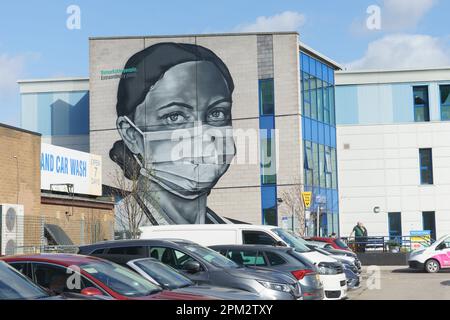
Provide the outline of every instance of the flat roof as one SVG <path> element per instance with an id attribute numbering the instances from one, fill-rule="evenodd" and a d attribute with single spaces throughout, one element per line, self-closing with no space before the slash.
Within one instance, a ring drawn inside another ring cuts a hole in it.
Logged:
<path id="1" fill-rule="evenodd" d="M 20 80 L 16 82 L 19 84 L 19 89 L 21 94 L 32 93 L 59 92 L 89 91 L 89 77 L 68 77 L 66 78 L 56 78 Z"/>
<path id="2" fill-rule="evenodd" d="M 1 127 L 12 130 L 26 133 L 37 136 L 42 136 L 41 134 L 37 132 L 31 131 L 17 127 L 16 127 L 2 123 L 0 123 L 0 127 Z"/>
<path id="3" fill-rule="evenodd" d="M 66 77 L 62 78 L 49 78 L 33 79 L 29 79 L 19 80 L 16 82 L 20 84 L 25 83 L 33 83 L 52 82 L 59 82 L 78 81 L 89 81 L 89 77 Z"/>
<path id="4" fill-rule="evenodd" d="M 282 32 L 239 32 L 217 33 L 213 33 L 191 34 L 183 34 L 161 35 L 153 35 L 131 36 L 119 36 L 89 37 L 89 40 L 101 40 L 122 39 L 130 39 L 153 38 L 172 38 L 195 37 L 207 37 L 230 36 L 239 36 L 262 35 L 285 35 L 294 34 L 299 35 L 298 31 L 286 31 Z"/>
<path id="5" fill-rule="evenodd" d="M 420 68 L 389 69 L 357 70 L 349 70 L 337 71 L 335 74 L 335 79 L 336 85 L 348 85 L 367 84 L 400 83 L 443 81 L 450 81 L 450 66 L 446 66 L 444 67 Z"/>

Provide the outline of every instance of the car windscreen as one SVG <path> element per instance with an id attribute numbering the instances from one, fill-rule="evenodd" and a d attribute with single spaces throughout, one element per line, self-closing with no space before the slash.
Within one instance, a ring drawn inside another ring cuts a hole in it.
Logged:
<path id="1" fill-rule="evenodd" d="M 296 251 L 301 253 L 306 252 L 310 252 L 311 250 L 307 247 L 306 242 L 305 240 L 296 237 L 291 234 L 285 230 L 280 228 L 275 228 L 270 231 L 272 231 L 276 234 L 285 242 L 291 247 L 295 249 Z"/>
<path id="2" fill-rule="evenodd" d="M 94 261 L 96 262 L 91 262 L 80 265 L 80 268 L 87 273 L 104 284 L 118 294 L 129 297 L 138 297 L 147 296 L 158 292 L 162 290 L 161 287 L 154 284 L 132 271 L 113 263 L 105 261 Z"/>
<path id="3" fill-rule="evenodd" d="M 203 259 L 215 266 L 217 267 L 224 268 L 239 268 L 239 265 L 237 264 L 233 261 L 225 257 L 213 250 L 208 248 L 196 245 L 188 245 L 184 247 L 191 252 L 192 252 L 199 256 Z"/>
<path id="4" fill-rule="evenodd" d="M 0 300 L 28 300 L 41 299 L 49 297 L 49 296 L 46 292 L 36 285 L 23 275 L 14 269 L 3 262 L 0 262 Z"/>
<path id="5" fill-rule="evenodd" d="M 191 280 L 178 272 L 174 269 L 169 266 L 162 263 L 154 260 L 147 259 L 145 260 L 134 261 L 135 265 L 161 285 L 172 290 L 175 289 L 190 286 L 195 284 Z"/>

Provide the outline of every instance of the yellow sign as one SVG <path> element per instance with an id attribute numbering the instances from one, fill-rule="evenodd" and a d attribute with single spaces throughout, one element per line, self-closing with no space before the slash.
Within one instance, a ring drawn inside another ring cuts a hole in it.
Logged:
<path id="1" fill-rule="evenodd" d="M 310 207 L 312 198 L 312 192 L 302 192 L 302 196 L 305 207 L 308 208 Z"/>

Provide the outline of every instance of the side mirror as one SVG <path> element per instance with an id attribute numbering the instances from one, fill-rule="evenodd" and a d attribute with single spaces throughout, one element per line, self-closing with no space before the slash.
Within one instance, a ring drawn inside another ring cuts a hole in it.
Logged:
<path id="1" fill-rule="evenodd" d="M 183 267 L 183 269 L 189 273 L 194 274 L 200 271 L 201 270 L 201 266 L 199 262 L 192 260 L 187 262 L 186 262 Z"/>
<path id="2" fill-rule="evenodd" d="M 103 292 L 100 290 L 96 288 L 92 287 L 86 287 L 88 288 L 84 288 L 81 292 L 82 295 L 89 296 L 103 296 Z"/>

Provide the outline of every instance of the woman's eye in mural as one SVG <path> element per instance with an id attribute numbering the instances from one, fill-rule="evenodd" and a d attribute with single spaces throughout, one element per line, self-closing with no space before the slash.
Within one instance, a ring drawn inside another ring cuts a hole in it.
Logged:
<path id="1" fill-rule="evenodd" d="M 225 108 L 215 108 L 208 113 L 207 118 L 207 123 L 208 123 L 215 126 L 223 126 L 229 124 L 231 117 L 231 113 L 229 109 Z"/>
<path id="2" fill-rule="evenodd" d="M 179 111 L 175 111 L 162 116 L 161 118 L 164 122 L 165 125 L 171 126 L 175 126 L 184 124 L 189 121 L 189 116 Z"/>

